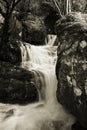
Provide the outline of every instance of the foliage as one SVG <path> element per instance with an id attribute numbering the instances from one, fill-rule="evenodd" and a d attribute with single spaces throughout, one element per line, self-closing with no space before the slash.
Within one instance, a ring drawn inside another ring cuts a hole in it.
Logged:
<path id="1" fill-rule="evenodd" d="M 12 12 L 16 6 L 21 0 L 0 0 L 0 12 L 4 18 L 5 17 L 6 17 L 7 12 L 10 16 Z"/>
<path id="2" fill-rule="evenodd" d="M 12 15 L 12 13 L 17 4 L 22 0 L 0 0 L 0 14 L 4 17 L 4 21 L 3 26 L 1 40 L 1 47 L 3 42 L 3 44 L 7 44 L 9 41 L 9 22 Z"/>
<path id="3" fill-rule="evenodd" d="M 17 5 L 21 0 L 0 0 L 0 14 L 4 17 L 4 21 L 1 29 L 2 34 L 1 32 L 0 43 L 0 60 L 11 61 L 12 60 L 11 56 L 12 58 L 11 54 L 12 56 L 11 49 L 11 42 L 9 42 L 10 40 L 9 41 L 10 37 L 10 32 L 9 34 L 10 26 L 10 21 L 12 17 L 12 14 L 14 10 Z"/>
<path id="4" fill-rule="evenodd" d="M 29 11 L 30 1 L 31 0 L 21 0 L 16 7 L 16 10 L 20 12 L 28 12 Z"/>

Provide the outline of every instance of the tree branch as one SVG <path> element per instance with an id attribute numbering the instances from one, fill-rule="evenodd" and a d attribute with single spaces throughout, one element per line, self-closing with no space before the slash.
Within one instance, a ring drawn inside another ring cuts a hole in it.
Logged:
<path id="1" fill-rule="evenodd" d="M 12 8 L 14 9 L 16 6 L 21 0 L 17 0 L 17 1 L 14 0 L 13 3 Z"/>
<path id="2" fill-rule="evenodd" d="M 21 0 L 16 0 L 18 1 L 14 0 L 12 2 L 12 4 L 10 10 L 10 15 L 16 6 Z"/>
<path id="3" fill-rule="evenodd" d="M 61 19 L 63 17 L 61 11 L 61 10 L 59 6 L 60 5 L 58 1 L 57 0 L 53 0 L 54 3 L 58 11 L 60 16 L 61 16 Z"/>

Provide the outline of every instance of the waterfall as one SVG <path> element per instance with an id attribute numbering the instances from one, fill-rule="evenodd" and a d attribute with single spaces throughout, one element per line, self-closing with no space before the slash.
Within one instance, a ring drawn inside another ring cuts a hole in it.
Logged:
<path id="1" fill-rule="evenodd" d="M 0 104 L 0 130 L 70 130 L 70 129 L 72 125 L 75 121 L 75 118 L 63 108 L 63 106 L 58 103 L 56 96 L 57 85 L 57 81 L 55 73 L 55 68 L 57 56 L 57 47 L 55 46 L 45 45 L 47 46 L 37 46 L 31 45 L 27 43 L 22 44 L 22 42 L 20 48 L 21 48 L 22 62 L 20 66 L 21 67 L 25 69 L 33 72 L 35 76 L 35 83 L 37 84 L 38 88 L 37 88 L 39 95 L 39 102 L 31 104 L 29 104 L 25 106 L 16 105 L 4 104 Z"/>
<path id="2" fill-rule="evenodd" d="M 36 89 L 38 89 L 39 95 L 40 100 L 46 100 L 47 103 L 48 101 L 47 96 L 52 93 L 53 88 L 50 89 L 51 86 L 55 88 L 57 85 L 57 80 L 55 74 L 55 66 L 57 58 L 57 46 L 52 46 L 48 45 L 44 46 L 37 46 L 31 45 L 28 43 L 21 43 L 20 49 L 21 47 L 22 62 L 21 67 L 25 68 L 25 69 L 33 71 L 35 75 L 36 79 L 36 83 L 41 84 L 36 86 L 40 86 Z M 48 92 L 49 92 L 49 94 L 45 94 Z M 55 93 L 53 97 L 57 96 L 55 95 Z M 48 98 L 50 99 L 50 95 Z M 56 94 L 56 91 L 55 92 Z M 51 100 L 52 102 L 52 99 Z"/>
<path id="3" fill-rule="evenodd" d="M 46 44 L 52 46 L 54 45 L 57 39 L 57 35 L 47 35 L 46 39 L 45 40 Z"/>
<path id="4" fill-rule="evenodd" d="M 30 45 L 29 43 L 25 43 L 23 44 L 22 42 L 20 48 L 21 48 L 22 62 L 23 63 L 27 61 L 30 61 L 34 63 L 38 64 L 42 65 L 40 64 L 46 64 L 44 63 L 48 64 L 46 63 L 50 64 L 54 64 L 56 60 L 57 56 L 56 57 L 57 53 L 57 46 L 49 46 L 51 45 L 43 46 L 38 46 Z"/>

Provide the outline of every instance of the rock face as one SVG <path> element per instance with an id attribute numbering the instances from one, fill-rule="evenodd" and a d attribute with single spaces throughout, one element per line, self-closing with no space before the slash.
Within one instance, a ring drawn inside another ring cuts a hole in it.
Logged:
<path id="1" fill-rule="evenodd" d="M 84 15 L 80 13 L 74 13 L 70 14 L 64 18 L 57 22 L 56 27 L 56 33 L 58 34 L 60 41 L 60 45 L 58 49 L 58 59 L 56 67 L 56 72 L 58 80 L 58 84 L 57 95 L 58 101 L 68 109 L 71 113 L 75 115 L 80 123 L 85 127 L 87 127 L 87 32 L 86 34 L 87 28 L 86 17 L 85 13 Z"/>
<path id="2" fill-rule="evenodd" d="M 36 87 L 36 85 L 34 79 L 35 76 L 34 76 L 33 72 L 25 70 L 16 66 L 14 66 L 8 63 L 2 62 L 0 60 L 0 102 L 5 103 L 10 103 L 14 104 L 15 103 L 22 104 L 35 102 L 39 100 L 38 93 Z"/>
<path id="3" fill-rule="evenodd" d="M 28 14 L 27 18 L 24 20 L 22 25 L 23 25 L 22 29 L 23 27 L 22 34 L 22 39 L 25 41 L 35 45 L 44 45 L 45 43 L 46 32 L 46 28 L 42 18 L 35 15 L 29 14 Z"/>

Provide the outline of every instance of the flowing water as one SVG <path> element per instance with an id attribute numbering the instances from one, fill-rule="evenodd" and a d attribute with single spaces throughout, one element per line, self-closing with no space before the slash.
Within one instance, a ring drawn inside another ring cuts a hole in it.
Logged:
<path id="1" fill-rule="evenodd" d="M 39 84 L 37 89 L 39 94 L 39 102 L 23 106 L 17 105 L 4 104 L 0 104 L 0 130 L 70 130 L 72 125 L 75 121 L 75 118 L 64 109 L 63 106 L 58 103 L 56 96 L 57 85 L 57 81 L 55 73 L 55 68 L 57 56 L 57 47 L 55 46 L 45 45 L 47 46 L 36 46 L 25 43 L 23 44 L 22 43 L 20 49 L 21 47 L 22 62 L 20 67 L 21 67 L 27 70 L 32 71 L 35 75 L 36 80 L 36 84 Z"/>

